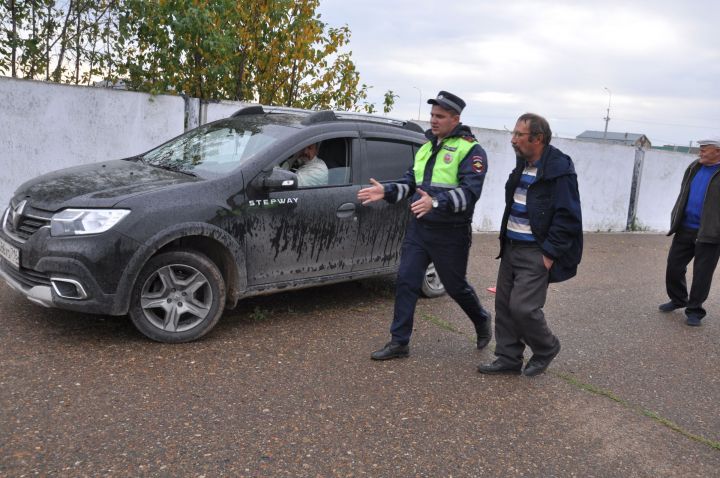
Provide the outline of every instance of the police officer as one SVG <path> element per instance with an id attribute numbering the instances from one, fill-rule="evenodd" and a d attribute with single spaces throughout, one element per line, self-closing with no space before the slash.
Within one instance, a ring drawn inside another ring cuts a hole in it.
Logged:
<path id="1" fill-rule="evenodd" d="M 425 134 L 429 141 L 418 150 L 413 165 L 399 181 L 384 185 L 371 178 L 372 186 L 359 190 L 358 197 L 363 205 L 382 199 L 392 203 L 410 198 L 411 215 L 402 248 L 390 342 L 370 355 L 373 360 L 384 360 L 408 356 L 415 309 L 427 267 L 432 262 L 449 295 L 456 301 L 474 324 L 477 336 L 477 349 L 484 348 L 491 339 L 490 314 L 482 307 L 474 290 L 466 280 L 467 261 L 471 244 L 471 223 L 475 204 L 480 196 L 487 168 L 487 156 L 467 126 L 460 124 L 460 115 L 466 104 L 460 97 L 446 91 L 440 91 L 436 98 L 427 101 L 432 104 L 430 128 Z"/>

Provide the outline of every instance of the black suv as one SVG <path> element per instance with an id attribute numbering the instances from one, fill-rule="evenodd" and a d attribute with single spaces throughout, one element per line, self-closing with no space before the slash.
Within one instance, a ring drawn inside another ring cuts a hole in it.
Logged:
<path id="1" fill-rule="evenodd" d="M 129 314 L 136 327 L 149 338 L 164 342 L 183 342 L 197 339 L 212 329 L 226 308 L 233 308 L 240 298 L 396 272 L 409 211 L 407 201 L 391 205 L 382 201 L 362 207 L 356 198 L 357 192 L 371 177 L 383 182 L 399 178 L 412 163 L 415 151 L 426 140 L 419 125 L 370 115 L 251 106 L 239 110 L 229 118 L 204 125 L 139 156 L 66 169 L 44 175 L 20 185 L 3 216 L 0 237 L 0 275 L 11 286 L 41 305 L 91 313 L 118 315 Z M 312 143 L 320 143 L 319 156 L 328 166 L 328 185 L 298 188 L 298 175 L 279 166 L 296 152 Z M 426 296 L 441 295 L 444 291 L 431 264 L 422 290 Z"/>

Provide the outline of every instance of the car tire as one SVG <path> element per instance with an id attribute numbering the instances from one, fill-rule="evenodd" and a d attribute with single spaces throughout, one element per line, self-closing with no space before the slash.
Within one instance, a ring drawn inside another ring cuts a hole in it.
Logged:
<path id="1" fill-rule="evenodd" d="M 195 340 L 206 334 L 216 325 L 224 310 L 226 294 L 225 283 L 218 267 L 206 256 L 198 252 L 184 251 L 170 251 L 158 255 L 150 259 L 138 277 L 132 292 L 129 314 L 134 325 L 142 334 L 155 341 L 167 343 L 180 343 Z"/>
<path id="2" fill-rule="evenodd" d="M 421 290 L 423 297 L 432 298 L 439 297 L 445 294 L 445 288 L 441 281 L 433 263 L 430 263 L 425 273 L 422 284 Z"/>

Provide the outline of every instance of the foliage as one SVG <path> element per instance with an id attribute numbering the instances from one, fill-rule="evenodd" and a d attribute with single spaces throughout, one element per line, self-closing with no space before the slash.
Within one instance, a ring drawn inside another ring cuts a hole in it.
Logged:
<path id="1" fill-rule="evenodd" d="M 9 76 L 79 84 L 87 84 L 108 72 L 111 67 L 108 63 L 107 46 L 113 39 L 113 15 L 117 12 L 119 0 L 68 0 L 62 3 L 51 0 L 9 0 L 0 4 L 0 20 L 2 27 L 0 34 L 0 72 Z"/>
<path id="2" fill-rule="evenodd" d="M 374 106 L 366 101 L 369 87 L 359 82 L 359 75 L 350 52 L 343 49 L 348 46 L 351 33 L 348 26 L 332 27 L 321 21 L 318 12 L 319 0 L 67 0 L 5 0 L 0 6 L 0 74 L 49 81 L 84 84 L 101 79 L 113 84 L 122 80 L 129 89 L 154 93 L 172 92 L 208 100 L 228 99 L 304 108 L 376 111 Z M 388 90 L 382 109 L 389 113 L 397 96 Z"/>

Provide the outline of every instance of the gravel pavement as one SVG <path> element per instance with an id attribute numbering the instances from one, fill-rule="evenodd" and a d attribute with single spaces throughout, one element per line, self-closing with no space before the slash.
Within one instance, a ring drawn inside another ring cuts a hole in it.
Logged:
<path id="1" fill-rule="evenodd" d="M 550 326 L 562 342 L 562 351 L 545 375 L 533 378 L 478 375 L 477 364 L 493 360 L 492 350 L 475 351 L 471 323 L 449 297 L 419 301 L 410 358 L 383 362 L 370 361 L 370 352 L 386 343 L 393 302 L 393 279 L 381 278 L 250 299 L 226 313 L 215 331 L 196 343 L 167 345 L 150 342 L 135 331 L 127 318 L 86 315 L 37 307 L 3 284 L 0 289 L 0 476 L 335 477 L 701 477 L 720 476 L 720 373 L 720 282 L 705 305 L 710 315 L 698 329 L 685 326 L 683 311 L 661 314 L 656 305 L 667 300 L 664 291 L 664 262 L 671 239 L 657 234 L 587 234 L 584 258 L 576 279 L 551 286 L 546 311 Z M 493 296 L 485 288 L 493 286 L 498 267 L 496 234 L 475 234 L 468 275 L 485 305 L 492 310 Z"/>

